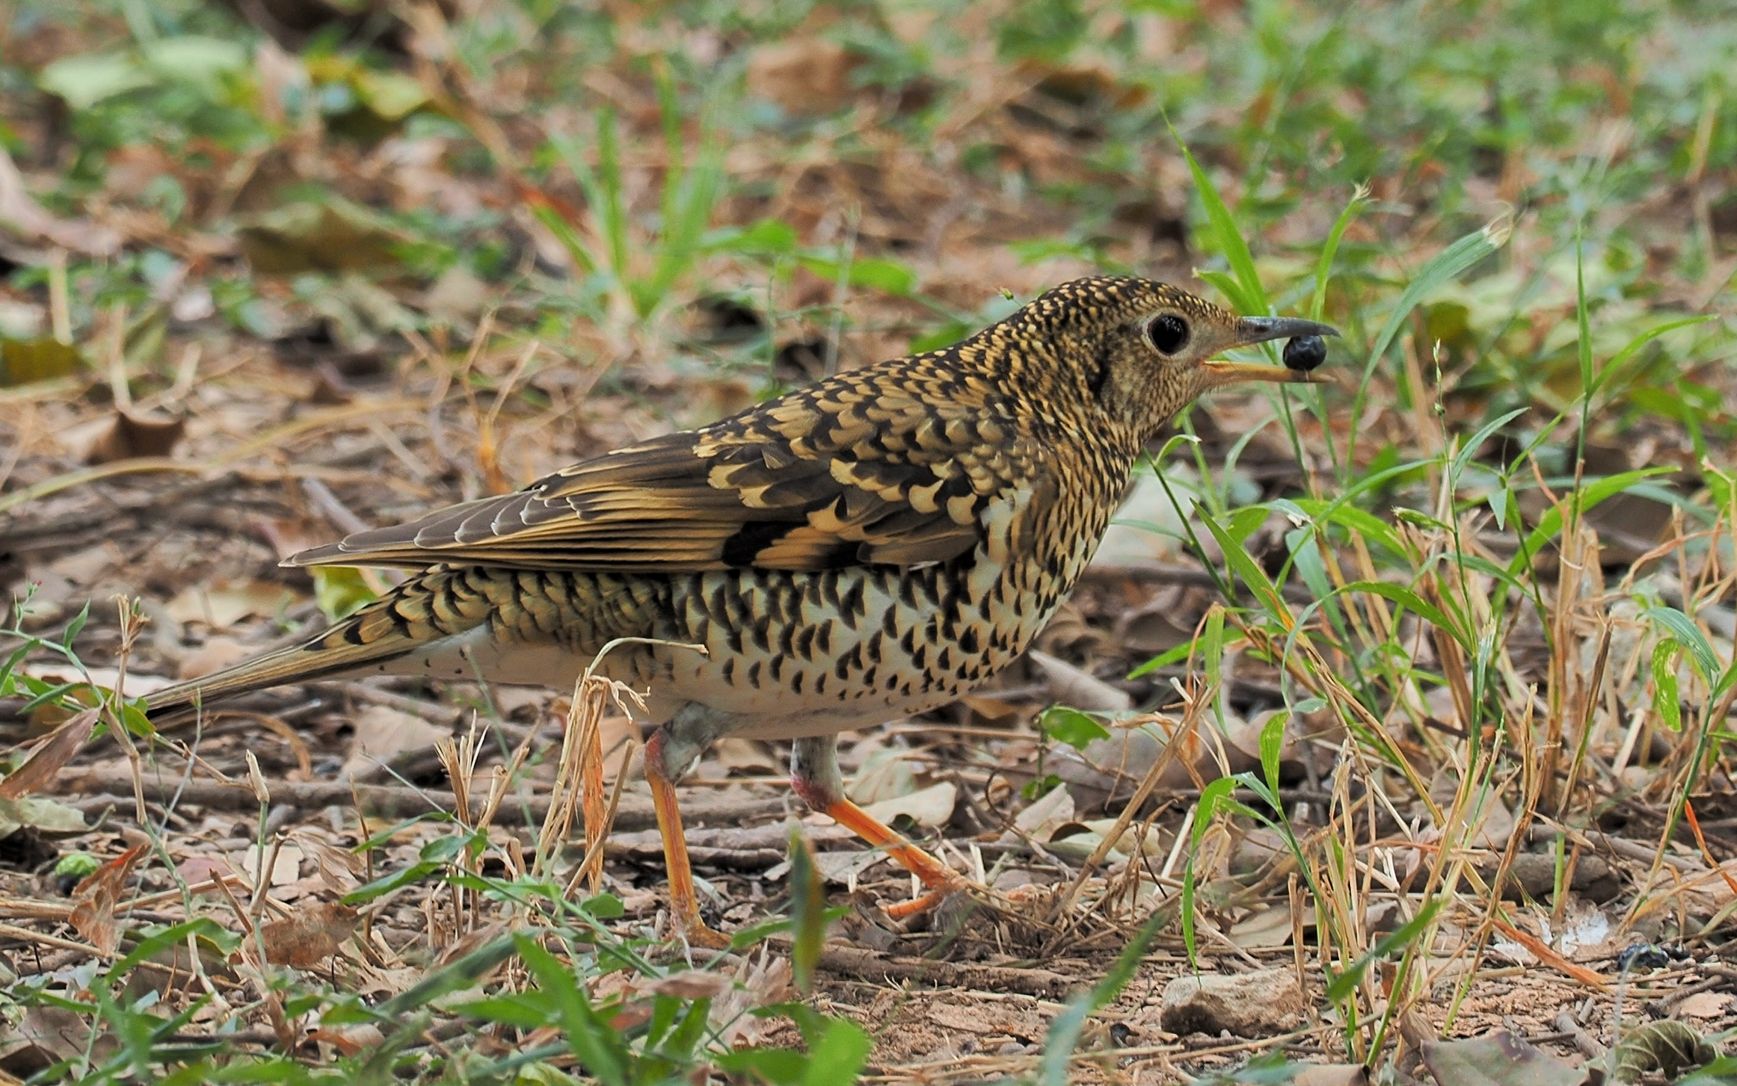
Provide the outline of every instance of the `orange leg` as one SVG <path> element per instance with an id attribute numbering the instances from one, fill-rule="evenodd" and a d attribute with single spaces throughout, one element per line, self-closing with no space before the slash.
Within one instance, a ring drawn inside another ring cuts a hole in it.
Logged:
<path id="1" fill-rule="evenodd" d="M 811 808 L 826 814 L 873 846 L 885 851 L 891 859 L 917 876 L 931 891 L 913 900 L 886 907 L 886 913 L 895 918 L 903 918 L 935 907 L 950 893 L 966 885 L 966 881 L 939 860 L 869 814 L 845 796 L 836 760 L 836 739 L 832 735 L 797 740 L 793 756 L 792 787 Z"/>
<path id="2" fill-rule="evenodd" d="M 675 922 L 691 945 L 714 949 L 725 949 L 731 944 L 729 937 L 707 926 L 701 916 L 674 786 L 663 761 L 664 733 L 660 730 L 647 742 L 644 753 L 646 775 L 651 791 L 667 866 L 671 907 Z"/>

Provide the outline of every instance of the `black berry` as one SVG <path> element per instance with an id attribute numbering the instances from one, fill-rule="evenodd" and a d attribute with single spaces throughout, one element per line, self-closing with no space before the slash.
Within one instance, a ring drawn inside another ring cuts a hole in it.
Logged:
<path id="1" fill-rule="evenodd" d="M 1322 365 L 1326 357 L 1326 346 L 1322 337 L 1310 335 L 1292 338 L 1285 344 L 1282 357 L 1285 367 L 1294 371 L 1311 371 Z"/>

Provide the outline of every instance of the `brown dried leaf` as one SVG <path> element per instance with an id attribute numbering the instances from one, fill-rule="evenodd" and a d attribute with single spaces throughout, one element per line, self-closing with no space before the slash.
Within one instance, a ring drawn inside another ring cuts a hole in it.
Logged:
<path id="1" fill-rule="evenodd" d="M 344 894 L 358 887 L 367 870 L 365 857 L 352 850 L 339 847 L 311 833 L 296 833 L 295 840 L 316 863 L 319 878 L 326 888 L 334 894 Z"/>
<path id="2" fill-rule="evenodd" d="M 1484 1037 L 1452 1040 L 1422 1045 L 1422 1060 L 1431 1075 L 1443 1086 L 1576 1086 L 1587 1081 L 1586 1070 L 1566 1064 L 1507 1031 L 1499 1031 Z"/>
<path id="3" fill-rule="evenodd" d="M 381 762 L 389 762 L 394 756 L 407 752 L 424 750 L 451 736 L 450 728 L 437 726 L 418 716 L 383 705 L 374 705 L 366 708 L 357 716 L 351 749 L 339 773 L 341 780 L 369 773 Z"/>
<path id="4" fill-rule="evenodd" d="M 1084 711 L 1124 712 L 1132 708 L 1133 700 L 1130 694 L 1099 679 L 1077 666 L 1043 652 L 1034 649 L 1026 653 L 1043 674 L 1052 696 L 1058 703 Z"/>
<path id="5" fill-rule="evenodd" d="M 901 817 L 910 818 L 914 823 L 927 827 L 936 827 L 946 824 L 951 818 L 957 802 L 957 787 L 953 782 L 945 781 L 903 795 L 891 797 L 863 807 L 866 812 L 883 823 L 890 823 Z"/>
<path id="6" fill-rule="evenodd" d="M 1039 841 L 1048 841 L 1060 827 L 1076 820 L 1076 806 L 1073 796 L 1065 786 L 1058 785 L 1030 804 L 1015 817 L 1014 826 L 1023 833 Z"/>
<path id="7" fill-rule="evenodd" d="M 27 760 L 15 771 L 0 781 L 0 798 L 9 799 L 19 798 L 48 784 L 66 762 L 80 750 L 94 728 L 100 713 L 94 708 L 80 712 L 60 725 L 38 744 Z"/>
<path id="8" fill-rule="evenodd" d="M 26 192 L 23 176 L 4 148 L 0 146 L 0 226 L 32 242 L 38 242 L 92 256 L 110 256 L 119 250 L 122 239 L 116 231 L 87 222 L 61 218 L 48 212 Z"/>
<path id="9" fill-rule="evenodd" d="M 385 1040 L 384 1035 L 378 1027 L 371 1025 L 359 1025 L 341 1029 L 327 1026 L 311 1029 L 306 1036 L 306 1040 L 330 1044 L 345 1056 L 354 1056 L 366 1051 L 381 1047 Z"/>
<path id="10" fill-rule="evenodd" d="M 771 101 L 790 113 L 810 115 L 834 112 L 847 103 L 852 92 L 850 75 L 861 59 L 836 42 L 816 37 L 800 37 L 759 45 L 749 56 L 747 76 L 748 89 L 753 96 Z"/>
<path id="11" fill-rule="evenodd" d="M 261 925 L 259 932 L 267 960 L 271 963 L 299 968 L 312 968 L 336 953 L 344 941 L 354 933 L 359 921 L 359 912 L 355 909 L 337 902 L 326 902 L 299 909 L 290 916 Z"/>
<path id="12" fill-rule="evenodd" d="M 275 889 L 289 885 L 298 879 L 304 855 L 300 845 L 286 840 L 280 846 L 269 842 L 263 845 L 256 843 L 249 845 L 239 866 L 249 879 L 256 879 L 264 861 L 261 856 L 271 859 L 272 867 L 267 873 L 267 885 Z"/>
<path id="13" fill-rule="evenodd" d="M 1336 1064 L 1310 1066 L 1302 1069 L 1290 1080 L 1292 1086 L 1367 1086 L 1370 1080 L 1369 1070 L 1361 1064 L 1340 1065 Z"/>
<path id="14" fill-rule="evenodd" d="M 648 990 L 655 994 L 672 996 L 679 999 L 689 1000 L 717 998 L 732 986 L 732 978 L 721 973 L 687 970 L 660 978 L 652 983 Z"/>
<path id="15" fill-rule="evenodd" d="M 136 862 L 146 853 L 147 845 L 136 845 L 104 865 L 80 882 L 74 892 L 76 903 L 69 917 L 70 922 L 76 931 L 105 955 L 112 954 L 118 943 L 114 912 L 121 890 L 126 883 Z"/>
<path id="16" fill-rule="evenodd" d="M 1293 933 L 1292 919 L 1288 909 L 1263 907 L 1237 921 L 1228 932 L 1228 938 L 1233 945 L 1245 950 L 1271 949 L 1288 945 L 1291 941 Z"/>
<path id="17" fill-rule="evenodd" d="M 276 615 L 296 599 L 295 593 L 286 586 L 262 580 L 220 580 L 213 583 L 191 585 L 179 593 L 167 604 L 166 611 L 171 618 L 184 624 L 198 622 L 215 629 L 227 629 L 245 618 L 257 616 L 268 617 Z"/>
<path id="18" fill-rule="evenodd" d="M 408 240 L 406 235 L 379 213 L 341 197 L 329 196 L 320 201 L 305 201 L 238 219 L 238 236 L 242 251 L 257 273 L 264 275 L 291 275 L 308 271 L 342 271 L 396 265 L 400 246 Z"/>
<path id="19" fill-rule="evenodd" d="M 197 678 L 214 673 L 257 653 L 259 648 L 234 638 L 222 636 L 215 636 L 208 639 L 205 644 L 182 657 L 176 667 L 177 678 L 183 680 Z"/>
<path id="20" fill-rule="evenodd" d="M 1729 1012 L 1737 1001 L 1737 996 L 1729 992 L 1705 991 L 1690 995 L 1677 1004 L 1676 1012 L 1679 1016 L 1712 1020 L 1721 1018 Z"/>

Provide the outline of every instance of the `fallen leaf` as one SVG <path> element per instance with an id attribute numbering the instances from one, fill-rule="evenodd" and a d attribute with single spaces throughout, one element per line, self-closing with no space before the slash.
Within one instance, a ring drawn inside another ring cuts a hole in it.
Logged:
<path id="1" fill-rule="evenodd" d="M 183 680 L 203 677 L 239 662 L 258 652 L 259 648 L 233 638 L 222 636 L 213 636 L 198 648 L 190 652 L 179 661 L 176 670 L 178 678 Z"/>
<path id="2" fill-rule="evenodd" d="M 39 242 L 91 256 L 108 256 L 120 251 L 121 235 L 112 229 L 86 222 L 61 218 L 46 211 L 27 193 L 22 175 L 3 145 L 0 145 L 0 229 L 6 229 L 32 242 Z"/>
<path id="3" fill-rule="evenodd" d="M 1294 1077 L 1289 1079 L 1290 1086 L 1366 1086 L 1370 1081 L 1370 1074 L 1367 1068 L 1360 1064 L 1341 1065 L 1331 1064 L 1327 1065 L 1309 1065 L 1298 1070 Z"/>
<path id="4" fill-rule="evenodd" d="M 709 999 L 719 996 L 731 986 L 732 981 L 730 977 L 720 973 L 695 970 L 685 970 L 659 978 L 652 982 L 648 990 L 656 994 L 671 996 L 682 1000 Z"/>
<path id="5" fill-rule="evenodd" d="M 234 874 L 233 866 L 224 858 L 201 855 L 194 855 L 183 860 L 175 866 L 178 877 L 190 885 L 200 883 Z"/>
<path id="6" fill-rule="evenodd" d="M 833 112 L 847 103 L 852 92 L 851 74 L 860 60 L 841 44 L 821 37 L 799 37 L 759 45 L 750 52 L 747 69 L 747 84 L 750 95 L 773 102 L 788 112 L 807 115 Z"/>
<path id="7" fill-rule="evenodd" d="M 915 789 L 915 773 L 901 751 L 881 746 L 867 755 L 848 787 L 849 798 L 859 804 L 869 807 L 879 801 L 907 794 Z"/>
<path id="8" fill-rule="evenodd" d="M 1073 797 L 1065 786 L 1058 785 L 1030 804 L 1015 817 L 1013 826 L 1031 837 L 1046 842 L 1062 825 L 1076 821 L 1076 806 Z"/>
<path id="9" fill-rule="evenodd" d="M 355 850 L 340 847 L 309 832 L 298 832 L 295 836 L 297 843 L 314 859 L 320 879 L 325 889 L 334 894 L 346 894 L 358 886 L 367 872 L 367 860 Z"/>
<path id="10" fill-rule="evenodd" d="M 434 725 L 421 717 L 382 705 L 371 705 L 362 710 L 355 719 L 355 730 L 350 750 L 339 772 L 340 780 L 370 773 L 381 763 L 407 752 L 420 751 L 433 747 L 435 743 L 451 736 L 451 728 Z"/>
<path id="11" fill-rule="evenodd" d="M 80 712 L 57 727 L 39 743 L 24 763 L 0 781 L 0 799 L 15 799 L 37 790 L 52 780 L 62 766 L 79 751 L 90 735 L 100 715 L 99 710 L 93 708 Z"/>
<path id="12" fill-rule="evenodd" d="M 1237 921 L 1226 934 L 1233 946 L 1246 950 L 1271 949 L 1289 945 L 1293 934 L 1292 918 L 1289 909 L 1263 907 Z"/>
<path id="13" fill-rule="evenodd" d="M 59 801 L 43 797 L 25 797 L 16 799 L 0 799 L 0 839 L 8 836 L 25 827 L 50 835 L 66 835 L 82 833 L 88 828 L 82 812 Z"/>
<path id="14" fill-rule="evenodd" d="M 1579 1086 L 1586 1082 L 1586 1070 L 1569 1066 L 1505 1030 L 1482 1037 L 1426 1043 L 1421 1048 L 1422 1062 L 1440 1086 Z"/>
<path id="15" fill-rule="evenodd" d="M 949 781 L 943 781 L 908 794 L 888 798 L 864 807 L 865 812 L 882 822 L 890 824 L 899 817 L 905 817 L 922 826 L 937 827 L 945 824 L 951 819 L 957 800 L 957 786 Z"/>
<path id="16" fill-rule="evenodd" d="M 114 915 L 115 906 L 135 864 L 147 852 L 147 846 L 140 844 L 129 849 L 81 881 L 74 890 L 75 905 L 68 919 L 76 931 L 105 955 L 111 955 L 119 944 Z"/>
<path id="17" fill-rule="evenodd" d="M 220 580 L 212 583 L 190 585 L 175 596 L 166 606 L 166 613 L 176 621 L 184 624 L 197 622 L 219 630 L 230 628 L 246 617 L 275 617 L 296 600 L 296 593 L 286 585 L 260 580 Z"/>
<path id="18" fill-rule="evenodd" d="M 1058 703 L 1078 710 L 1097 712 L 1123 712 L 1132 708 L 1133 700 L 1130 694 L 1099 679 L 1082 669 L 1049 654 L 1034 649 L 1028 651 L 1027 657 L 1039 667 L 1048 685 L 1051 697 Z"/>
<path id="19" fill-rule="evenodd" d="M 83 365 L 83 358 L 77 348 L 49 337 L 43 337 L 29 340 L 17 340 L 0 337 L 0 387 L 14 387 L 34 382 L 68 376 L 79 371 Z"/>
<path id="20" fill-rule="evenodd" d="M 1676 1013 L 1684 1017 L 1707 1019 L 1720 1019 L 1732 1008 L 1737 999 L 1731 992 L 1705 991 L 1692 994 L 1676 1005 Z"/>
<path id="21" fill-rule="evenodd" d="M 321 902 L 299 908 L 289 916 L 260 925 L 259 934 L 267 960 L 273 964 L 305 969 L 314 967 L 337 952 L 344 941 L 353 936 L 359 921 L 359 913 L 355 908 L 335 902 Z"/>
<path id="22" fill-rule="evenodd" d="M 341 1028 L 324 1026 L 308 1030 L 306 1041 L 330 1044 L 342 1055 L 353 1057 L 367 1051 L 382 1048 L 386 1038 L 379 1027 L 372 1025 L 359 1025 Z"/>
<path id="23" fill-rule="evenodd" d="M 121 672 L 115 667 L 88 666 L 79 669 L 65 661 L 44 660 L 38 664 L 26 666 L 25 673 L 46 682 L 82 684 L 86 683 L 102 691 L 115 692 L 121 683 Z M 125 695 L 130 698 L 144 696 L 174 684 L 174 680 L 165 677 L 127 671 Z"/>
<path id="24" fill-rule="evenodd" d="M 258 273 L 272 275 L 291 275 L 309 271 L 343 271 L 397 265 L 399 248 L 409 240 L 406 234 L 378 213 L 346 199 L 330 196 L 318 201 L 303 201 L 238 219 L 238 238 L 242 252 Z"/>
<path id="25" fill-rule="evenodd" d="M 300 847 L 292 842 L 286 842 L 281 847 L 268 843 L 264 845 L 265 855 L 270 856 L 275 850 L 275 858 L 268 876 L 268 885 L 274 888 L 290 884 L 298 878 L 304 855 Z M 261 845 L 256 843 L 249 846 L 239 865 L 241 874 L 250 881 L 256 879 L 261 865 Z"/>

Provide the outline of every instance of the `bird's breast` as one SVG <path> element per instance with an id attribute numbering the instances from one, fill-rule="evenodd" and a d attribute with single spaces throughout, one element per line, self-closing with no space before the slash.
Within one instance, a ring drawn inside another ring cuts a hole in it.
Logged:
<path id="1" fill-rule="evenodd" d="M 678 579 L 673 586 L 674 620 L 664 635 L 671 641 L 706 649 L 661 648 L 657 653 L 667 692 L 756 722 L 741 733 L 783 739 L 871 725 L 943 705 L 997 673 L 1020 655 L 1049 620 L 1085 567 L 1107 520 L 1084 510 L 1057 517 L 1058 510 L 1035 511 L 1027 502 L 992 505 L 983 542 L 955 560 L 916 567 L 871 566 L 815 571 L 717 571 Z"/>

